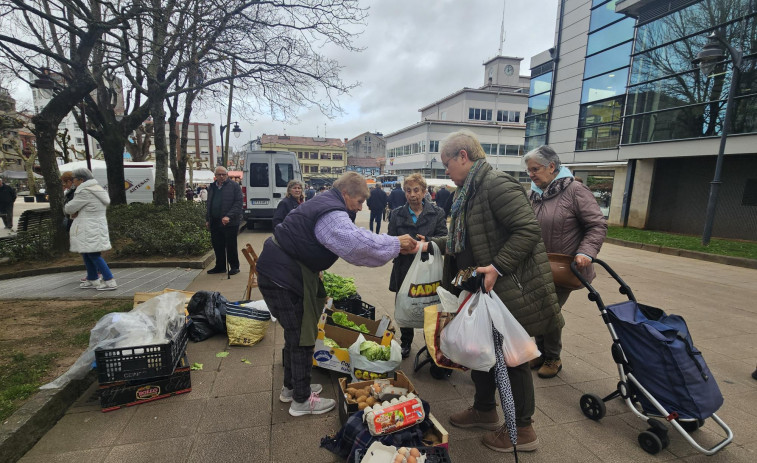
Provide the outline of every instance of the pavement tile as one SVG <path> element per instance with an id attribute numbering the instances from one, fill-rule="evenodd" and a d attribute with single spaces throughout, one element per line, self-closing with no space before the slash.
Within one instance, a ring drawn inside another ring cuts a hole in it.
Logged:
<path id="1" fill-rule="evenodd" d="M 331 412 L 325 415 L 316 415 L 311 419 L 303 420 L 300 416 L 294 421 L 271 425 L 271 443 L 270 447 L 271 455 L 271 462 L 280 463 L 299 463 L 303 462 L 316 463 L 329 463 L 342 461 L 338 456 L 320 447 L 320 442 L 323 437 L 335 434 L 341 427 L 338 416 L 336 412 Z"/>
<path id="2" fill-rule="evenodd" d="M 637 440 L 638 432 L 626 423 L 621 417 L 613 416 L 602 419 L 599 423 L 587 419 L 580 423 L 562 427 L 567 432 L 563 435 L 563 439 L 568 440 L 568 435 L 576 442 L 587 449 L 602 461 L 616 462 L 663 461 L 675 459 L 675 455 L 664 449 L 656 455 L 650 455 L 640 448 Z"/>
<path id="3" fill-rule="evenodd" d="M 749 334 L 725 336 L 711 339 L 697 340 L 696 345 L 728 356 L 733 359 L 749 359 L 753 360 L 757 351 L 757 337 L 752 333 Z"/>
<path id="4" fill-rule="evenodd" d="M 270 391 L 272 383 L 272 366 L 261 366 L 243 365 L 248 368 L 221 369 L 218 373 L 211 394 L 215 397 L 266 391 Z"/>
<path id="5" fill-rule="evenodd" d="M 98 387 L 99 389 L 99 384 L 96 380 L 92 384 L 66 412 L 67 414 L 74 413 L 82 413 L 96 411 L 101 411 Z"/>
<path id="6" fill-rule="evenodd" d="M 84 413 L 75 413 L 64 415 L 52 429 L 30 450 L 30 454 L 62 453 L 93 448 L 110 446 L 116 443 L 118 437 L 134 416 L 136 411 L 133 407 L 102 414 L 100 410 Z"/>
<path id="7" fill-rule="evenodd" d="M 470 407 L 466 401 L 462 399 L 439 401 L 430 403 L 430 411 L 448 432 L 450 437 L 451 446 L 456 446 L 458 442 L 476 438 L 480 439 L 486 431 L 478 428 L 461 428 L 453 426 L 449 421 L 449 416 L 453 414 L 466 409 Z M 505 422 L 502 418 L 500 422 Z"/>
<path id="8" fill-rule="evenodd" d="M 187 442 L 191 447 L 189 457 L 186 461 L 190 463 L 203 463 L 212 462 L 257 463 L 270 461 L 270 426 L 265 426 L 251 428 L 239 429 L 230 431 L 199 434 L 194 436 L 191 443 Z"/>
<path id="9" fill-rule="evenodd" d="M 574 356 L 564 356 L 561 359 L 563 365 L 562 370 L 558 373 L 557 377 L 561 379 L 566 383 L 570 384 L 597 380 L 607 378 L 610 374 L 593 366 L 582 359 Z M 545 382 L 552 382 L 552 378 L 548 378 Z M 534 379 L 538 378 L 538 375 L 534 374 Z"/>
<path id="10" fill-rule="evenodd" d="M 211 395 L 212 388 L 218 373 L 214 371 L 196 370 L 198 371 L 191 371 L 191 391 L 187 393 L 181 394 L 145 404 L 143 406 L 151 406 L 166 403 L 165 400 L 169 400 L 172 402 L 176 402 L 202 400 L 207 400 Z"/>
<path id="11" fill-rule="evenodd" d="M 103 448 L 81 450 L 69 452 L 65 452 L 54 454 L 45 454 L 29 452 L 19 460 L 19 463 L 98 463 L 102 462 L 110 450 L 107 446 Z"/>
<path id="12" fill-rule="evenodd" d="M 121 444 L 129 444 L 170 438 L 191 436 L 196 432 L 199 421 L 206 405 L 205 401 L 173 401 L 169 398 L 155 403 L 150 406 L 136 406 L 136 411 L 132 419 L 127 426 L 120 428 L 122 431 L 116 443 Z M 120 412 L 124 409 L 107 413 L 108 415 Z"/>
<path id="13" fill-rule="evenodd" d="M 696 455 L 683 458 L 682 461 L 689 463 L 752 463 L 757 461 L 757 452 L 756 450 L 734 445 L 730 445 L 710 457 L 700 453 Z"/>
<path id="14" fill-rule="evenodd" d="M 445 400 L 452 400 L 460 398 L 460 394 L 452 384 L 446 379 L 439 380 L 432 378 L 426 366 L 417 373 L 412 373 L 412 368 L 408 370 L 404 370 L 415 387 L 418 392 L 420 397 L 429 402 L 433 402 Z M 469 378 L 469 373 L 454 371 L 451 376 L 460 375 L 467 375 Z"/>
<path id="15" fill-rule="evenodd" d="M 185 462 L 189 453 L 190 447 L 186 438 L 178 438 L 172 439 L 160 440 L 123 445 L 114 447 L 105 459 L 103 463 L 150 463 L 154 462 L 169 463 L 180 463 Z"/>
<path id="16" fill-rule="evenodd" d="M 271 391 L 208 399 L 197 432 L 202 433 L 214 432 L 270 425 L 271 421 Z"/>
<path id="17" fill-rule="evenodd" d="M 228 346 L 229 355 L 221 360 L 220 370 L 240 368 L 247 368 L 251 366 L 266 366 L 273 365 L 274 361 L 274 348 L 271 342 L 265 345 L 255 345 L 250 347 L 236 346 Z M 251 362 L 248 364 L 242 361 Z"/>

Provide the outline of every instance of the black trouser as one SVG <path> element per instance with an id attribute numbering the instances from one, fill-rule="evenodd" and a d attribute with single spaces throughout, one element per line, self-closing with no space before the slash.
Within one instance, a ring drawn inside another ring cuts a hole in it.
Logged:
<path id="1" fill-rule="evenodd" d="M 535 336 L 535 342 L 544 359 L 548 359 L 555 360 L 560 359 L 562 344 L 561 336 L 562 328 L 558 328 L 550 332 Z M 559 306 L 562 308 L 570 295 L 571 290 L 560 287 L 556 287 L 556 292 L 558 299 Z"/>
<path id="2" fill-rule="evenodd" d="M 216 258 L 215 269 L 226 269 L 227 257 L 231 269 L 239 269 L 240 265 L 238 255 L 237 246 L 238 226 L 230 223 L 224 226 L 220 219 L 211 219 L 210 226 L 211 240 Z"/>
<path id="3" fill-rule="evenodd" d="M 373 227 L 375 221 L 376 224 L 375 234 L 379 234 L 382 220 L 383 210 L 370 210 L 370 215 L 369 230 L 373 232 Z"/>
<path id="4" fill-rule="evenodd" d="M 401 348 L 411 348 L 414 337 L 414 329 L 412 328 L 400 327 L 401 337 Z"/>
<path id="5" fill-rule="evenodd" d="M 13 224 L 13 202 L 4 206 L 2 211 L 0 211 L 0 215 L 2 215 L 3 223 L 6 228 L 12 228 Z"/>
<path id="6" fill-rule="evenodd" d="M 311 394 L 310 385 L 314 346 L 299 346 L 303 314 L 303 299 L 291 291 L 280 287 L 263 275 L 259 275 L 258 285 L 268 308 L 273 316 L 277 318 L 284 331 L 284 346 L 282 350 L 282 361 L 284 369 L 284 386 L 293 390 L 293 400 L 300 403 L 307 401 Z"/>
<path id="7" fill-rule="evenodd" d="M 535 404 L 533 380 L 528 362 L 515 367 L 508 367 L 507 370 L 512 389 L 516 415 L 516 426 L 521 427 L 530 425 L 535 409 Z M 481 411 L 490 411 L 496 407 L 495 394 L 497 389 L 495 381 L 494 366 L 489 372 L 472 370 L 471 377 L 475 386 L 474 409 Z"/>

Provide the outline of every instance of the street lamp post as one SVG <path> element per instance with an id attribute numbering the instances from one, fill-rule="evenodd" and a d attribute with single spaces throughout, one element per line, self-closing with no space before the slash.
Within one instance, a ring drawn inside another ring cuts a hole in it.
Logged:
<path id="1" fill-rule="evenodd" d="M 705 223 L 702 238 L 702 244 L 706 246 L 710 243 L 721 181 L 722 167 L 727 136 L 731 128 L 731 121 L 733 109 L 733 102 L 738 86 L 743 53 L 730 45 L 717 32 L 712 32 L 705 46 L 691 63 L 698 66 L 705 76 L 709 76 L 717 64 L 725 58 L 720 43 L 726 48 L 732 59 L 732 72 L 726 104 L 724 120 L 721 135 L 714 176 L 710 184 L 710 192 L 706 212 Z"/>
<path id="2" fill-rule="evenodd" d="M 228 125 L 220 125 L 220 136 L 222 160 L 222 164 L 225 169 L 228 163 L 228 154 L 226 151 L 229 148 L 226 145 L 226 150 L 224 148 L 224 134 L 225 130 L 230 126 Z M 234 134 L 235 138 L 239 138 L 239 137 L 242 132 L 241 128 L 238 126 L 238 122 L 233 122 L 234 126 L 230 131 Z"/>

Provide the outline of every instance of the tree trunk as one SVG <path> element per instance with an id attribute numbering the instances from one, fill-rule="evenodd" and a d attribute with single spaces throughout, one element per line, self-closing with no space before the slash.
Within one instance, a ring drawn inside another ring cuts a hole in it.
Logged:
<path id="1" fill-rule="evenodd" d="M 151 112 L 153 119 L 155 150 L 155 187 L 153 203 L 157 205 L 161 205 L 168 206 L 168 153 L 166 148 L 165 125 L 166 125 L 164 103 L 165 99 L 163 93 L 160 89 L 153 89 L 150 96 L 151 106 Z M 155 87 L 160 87 L 156 83 Z"/>
<path id="2" fill-rule="evenodd" d="M 108 184 L 108 191 L 111 202 L 111 205 L 127 204 L 126 191 L 126 185 L 124 172 L 123 155 L 126 138 L 119 130 L 117 123 L 112 130 L 104 131 L 100 142 L 106 165 Z"/>
<path id="3" fill-rule="evenodd" d="M 36 137 L 37 151 L 42 174 L 46 185 L 46 189 L 50 204 L 53 238 L 52 248 L 56 251 L 65 251 L 68 247 L 68 235 L 64 227 L 56 225 L 62 223 L 64 217 L 63 210 L 64 200 L 63 189 L 56 160 L 55 149 L 55 141 L 58 125 L 62 121 L 62 117 L 57 121 L 45 116 L 45 109 L 39 114 L 33 118 L 34 132 Z"/>

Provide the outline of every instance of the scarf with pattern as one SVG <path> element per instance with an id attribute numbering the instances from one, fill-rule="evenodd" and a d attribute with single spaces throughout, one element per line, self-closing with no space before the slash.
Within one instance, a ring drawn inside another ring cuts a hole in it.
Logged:
<path id="1" fill-rule="evenodd" d="M 533 205 L 556 196 L 564 190 L 574 181 L 574 177 L 560 177 L 562 178 L 557 178 L 550 183 L 544 191 L 538 190 L 532 187 L 529 198 Z"/>
<path id="2" fill-rule="evenodd" d="M 467 199 L 469 198 L 473 187 L 473 179 L 484 164 L 485 159 L 480 159 L 474 162 L 470 170 L 462 187 L 458 188 L 452 199 L 450 228 L 447 240 L 447 248 L 448 252 L 459 253 L 464 249 L 466 239 L 465 208 Z"/>

